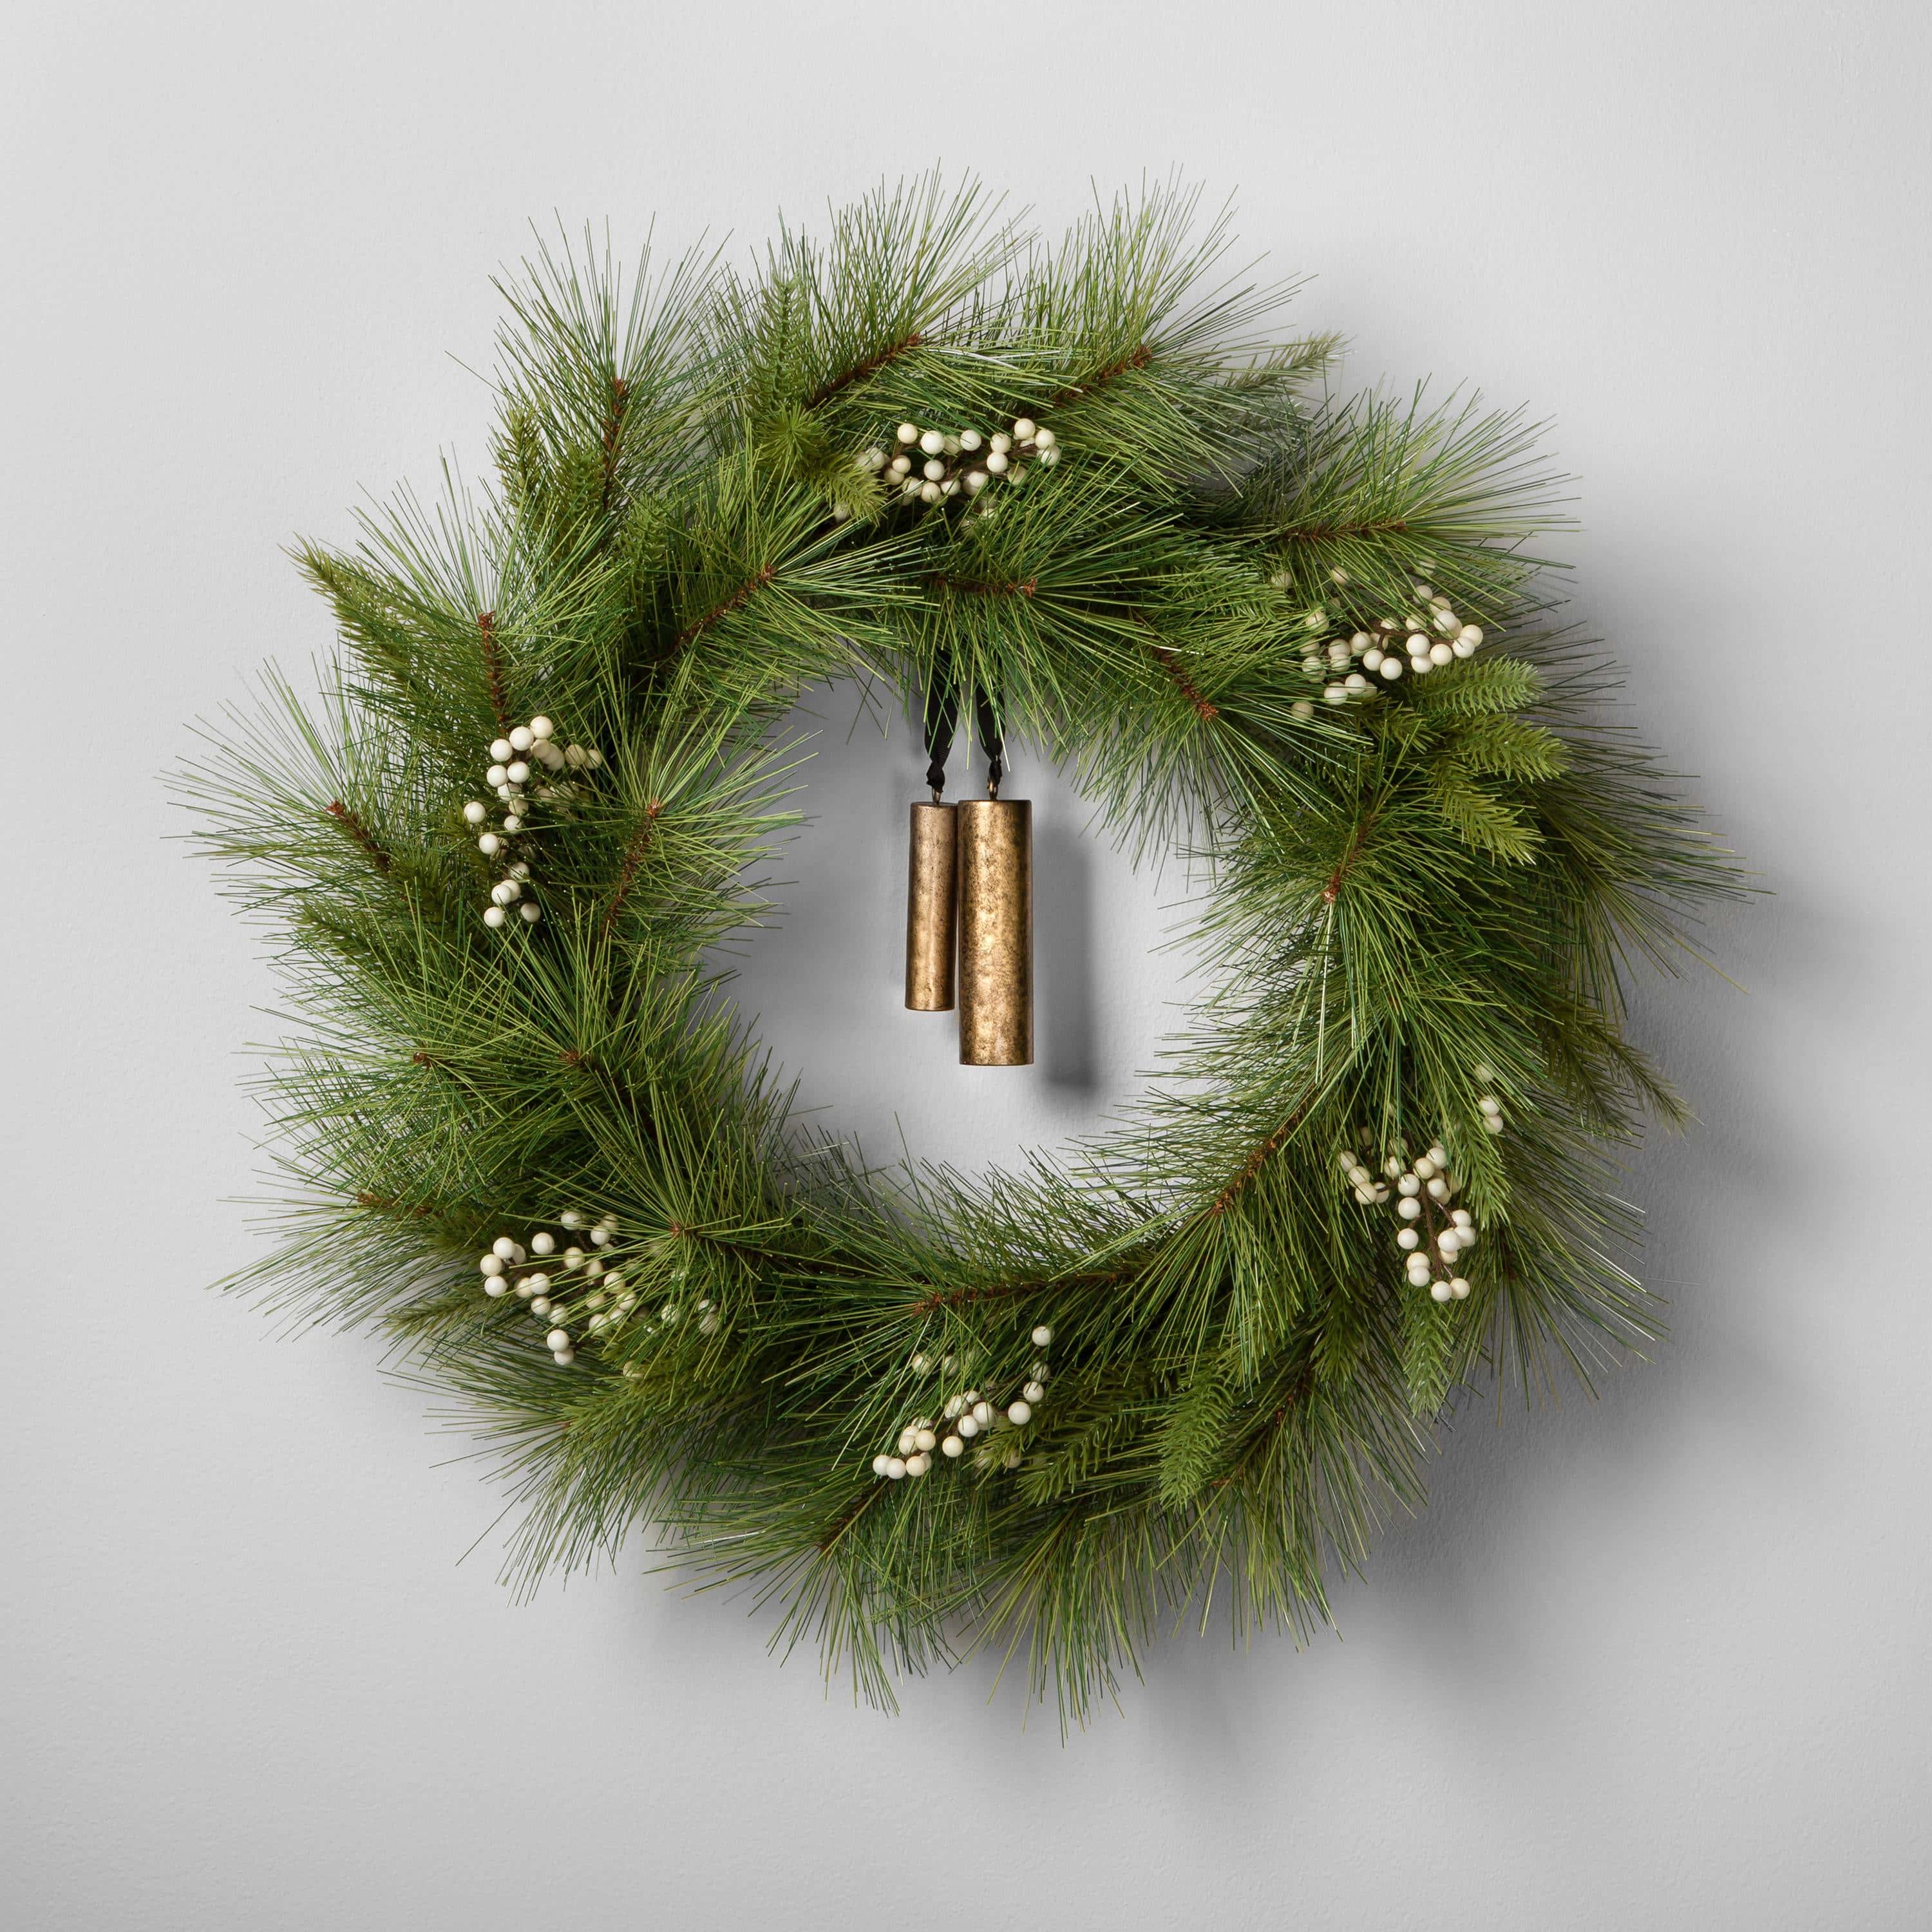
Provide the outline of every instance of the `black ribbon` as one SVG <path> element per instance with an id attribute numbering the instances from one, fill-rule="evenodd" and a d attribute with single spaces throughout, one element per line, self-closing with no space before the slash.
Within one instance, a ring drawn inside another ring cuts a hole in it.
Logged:
<path id="1" fill-rule="evenodd" d="M 957 726 L 959 698 L 952 679 L 942 670 L 936 670 L 926 690 L 924 712 L 924 737 L 930 760 L 926 780 L 934 793 L 944 790 L 946 763 Z M 1004 745 L 990 698 L 984 691 L 976 688 L 973 694 L 977 740 L 988 758 L 988 794 L 996 794 L 1004 772 Z"/>

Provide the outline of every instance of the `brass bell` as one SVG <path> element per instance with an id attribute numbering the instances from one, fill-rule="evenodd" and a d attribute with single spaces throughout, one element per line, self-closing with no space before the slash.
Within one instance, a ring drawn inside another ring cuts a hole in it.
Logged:
<path id="1" fill-rule="evenodd" d="M 927 1012 L 950 1011 L 955 1004 L 957 891 L 957 807 L 937 801 L 913 802 L 910 810 L 906 944 L 904 1005 L 911 1010 Z"/>
<path id="2" fill-rule="evenodd" d="M 1030 802 L 994 797 L 963 801 L 957 807 L 959 892 L 958 972 L 961 1064 L 999 1066 L 1030 1065 L 1034 1060 L 1033 924 Z"/>

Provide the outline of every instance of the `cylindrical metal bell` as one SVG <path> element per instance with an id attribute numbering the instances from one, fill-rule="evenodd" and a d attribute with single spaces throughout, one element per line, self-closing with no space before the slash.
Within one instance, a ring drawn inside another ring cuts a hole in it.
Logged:
<path id="1" fill-rule="evenodd" d="M 914 802 L 910 807 L 904 1005 L 915 1011 L 950 1011 L 955 1004 L 957 884 L 956 807 L 949 803 Z"/>
<path id="2" fill-rule="evenodd" d="M 1030 1065 L 1033 1060 L 1032 892 L 1030 801 L 988 799 L 962 801 L 957 807 L 959 885 L 958 988 L 961 1062 L 974 1066 Z"/>

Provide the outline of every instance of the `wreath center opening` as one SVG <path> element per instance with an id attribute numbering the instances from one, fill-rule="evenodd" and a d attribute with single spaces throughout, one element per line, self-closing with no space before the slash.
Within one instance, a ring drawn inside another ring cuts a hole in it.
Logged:
<path id="1" fill-rule="evenodd" d="M 870 1163 L 929 1160 L 967 1172 L 1018 1168 L 1030 1152 L 1104 1132 L 1159 1071 L 1164 1042 L 1179 1029 L 1198 982 L 1188 902 L 1195 892 L 1180 854 L 1135 856 L 1104 826 L 1070 778 L 1030 742 L 1013 742 L 1003 794 L 1033 800 L 1036 1054 L 1032 1066 L 998 1069 L 961 1066 L 950 1015 L 907 1011 L 903 1003 L 907 802 L 924 796 L 925 752 L 892 696 L 849 680 L 807 692 L 775 735 L 806 752 L 786 803 L 803 819 L 768 844 L 766 860 L 753 871 L 772 909 L 760 925 L 740 929 L 714 952 L 712 964 L 732 975 L 724 990 L 788 1081 L 798 1080 L 800 1107 L 817 1128 L 856 1142 Z M 962 754 L 948 796 L 974 796 L 985 789 Z"/>

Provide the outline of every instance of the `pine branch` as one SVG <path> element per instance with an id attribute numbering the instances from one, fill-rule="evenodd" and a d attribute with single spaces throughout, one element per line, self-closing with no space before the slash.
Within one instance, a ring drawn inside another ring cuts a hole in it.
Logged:
<path id="1" fill-rule="evenodd" d="M 1266 533 L 1276 542 L 1324 544 L 1353 540 L 1366 540 L 1407 532 L 1411 525 L 1406 518 L 1386 518 L 1360 521 L 1283 526 Z"/>
<path id="2" fill-rule="evenodd" d="M 622 376 L 613 374 L 610 383 L 610 404 L 604 416 L 599 440 L 602 453 L 601 502 L 604 508 L 610 507 L 616 474 L 625 412 L 629 395 L 629 386 Z"/>
<path id="3" fill-rule="evenodd" d="M 392 862 L 389 854 L 382 848 L 358 816 L 340 800 L 332 800 L 326 808 L 328 816 L 340 825 L 379 873 L 388 874 Z"/>
<path id="4" fill-rule="evenodd" d="M 614 886 L 600 925 L 600 935 L 608 940 L 628 897 L 640 868 L 652 840 L 663 807 L 662 800 L 654 798 L 649 802 L 643 817 L 626 844 Z M 584 1056 L 580 1055 L 571 1064 L 579 1066 L 586 1064 Z"/>
<path id="5" fill-rule="evenodd" d="M 1078 399 L 1090 397 L 1124 374 L 1145 368 L 1154 358 L 1152 347 L 1144 343 L 1096 371 L 1082 384 L 1069 385 L 1052 393 L 1044 407 L 1048 410 L 1064 406 Z"/>
<path id="6" fill-rule="evenodd" d="M 820 1556 L 827 1555 L 844 1537 L 884 1493 L 875 1483 L 856 1492 L 817 1538 L 815 1546 Z"/>
<path id="7" fill-rule="evenodd" d="M 1427 776 L 1429 793 L 1436 808 L 1460 839 L 1473 848 L 1512 864 L 1526 865 L 1534 862 L 1542 842 L 1537 828 L 1526 823 L 1520 809 L 1501 800 L 1466 776 L 1454 761 L 1437 760 Z"/>
<path id="8" fill-rule="evenodd" d="M 1324 884 L 1320 896 L 1322 904 L 1332 907 L 1339 898 L 1343 886 L 1362 854 L 1364 844 L 1377 816 L 1377 809 L 1372 807 L 1352 826 L 1347 843 Z"/>
<path id="9" fill-rule="evenodd" d="M 1175 650 L 1157 642 L 1150 642 L 1148 648 L 1180 693 L 1203 722 L 1210 722 L 1220 716 L 1218 708 L 1204 697 L 1186 674 Z"/>
<path id="10" fill-rule="evenodd" d="M 1237 1487 L 1245 1480 L 1251 1467 L 1274 1448 L 1275 1439 L 1297 1409 L 1306 1402 L 1315 1384 L 1314 1370 L 1312 1363 L 1296 1375 L 1274 1406 L 1262 1410 L 1263 1420 L 1243 1439 L 1239 1457 L 1227 1473 L 1216 1480 L 1216 1488 Z"/>
<path id="11" fill-rule="evenodd" d="M 1277 1155 L 1302 1121 L 1315 1096 L 1312 1092 L 1305 1094 L 1283 1122 L 1254 1148 L 1241 1168 L 1226 1183 L 1203 1212 L 1204 1218 L 1220 1218 L 1257 1178 L 1269 1162 Z"/>
<path id="12" fill-rule="evenodd" d="M 676 656 L 717 622 L 743 607 L 758 590 L 771 584 L 776 574 L 774 567 L 767 564 L 754 574 L 732 592 L 676 635 L 666 655 L 668 658 Z"/>
<path id="13" fill-rule="evenodd" d="M 936 1291 L 904 1308 L 905 1314 L 924 1318 L 946 1310 L 966 1310 L 988 1301 L 1096 1289 L 1117 1286 L 1135 1278 L 1136 1269 L 1121 1268 L 1105 1271 L 1090 1271 L 1047 1277 L 1036 1276 L 978 1284 L 954 1290 Z"/>
<path id="14" fill-rule="evenodd" d="M 1015 596 L 1030 599 L 1035 596 L 1039 586 L 1036 576 L 1019 580 L 997 581 L 974 580 L 935 574 L 931 580 L 937 587 L 958 594 L 986 597 Z"/>
<path id="15" fill-rule="evenodd" d="M 803 400 L 807 410 L 819 409 L 848 388 L 866 380 L 924 345 L 927 339 L 923 332 L 914 330 L 862 362 L 827 380 L 812 391 Z"/>
<path id="16" fill-rule="evenodd" d="M 1201 1492 L 1220 1465 L 1236 1394 L 1216 1364 L 1202 1365 L 1168 1412 L 1154 1443 L 1159 1469 L 1156 1492 L 1160 1502 L 1168 1508 L 1185 1504 Z"/>
<path id="17" fill-rule="evenodd" d="M 506 735 L 511 727 L 511 717 L 506 692 L 502 660 L 500 646 L 496 634 L 494 612 L 487 610 L 479 614 L 476 620 L 481 641 L 481 650 L 490 700 L 499 736 Z"/>

